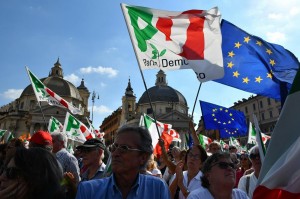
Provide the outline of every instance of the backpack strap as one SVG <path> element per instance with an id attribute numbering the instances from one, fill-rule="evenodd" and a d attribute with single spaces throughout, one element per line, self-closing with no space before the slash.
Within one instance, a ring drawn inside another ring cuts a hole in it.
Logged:
<path id="1" fill-rule="evenodd" d="M 250 177 L 251 176 L 247 175 L 246 180 L 246 191 L 247 195 L 249 195 L 249 191 L 250 181 Z"/>

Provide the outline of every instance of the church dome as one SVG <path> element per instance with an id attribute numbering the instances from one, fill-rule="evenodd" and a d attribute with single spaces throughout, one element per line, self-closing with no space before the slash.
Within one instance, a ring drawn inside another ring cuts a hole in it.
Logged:
<path id="1" fill-rule="evenodd" d="M 149 94 L 152 102 L 175 102 L 187 106 L 187 102 L 185 98 L 180 92 L 173 88 L 167 85 L 166 79 L 166 75 L 161 69 L 157 74 L 156 82 L 155 86 L 152 87 L 148 89 Z M 139 104 L 149 103 L 147 92 L 145 91 L 139 100 L 138 103 Z"/>
<path id="2" fill-rule="evenodd" d="M 59 77 L 54 77 L 50 76 L 50 77 L 40 79 L 45 85 L 46 86 L 57 94 L 62 97 L 66 96 L 80 100 L 82 100 L 82 99 L 78 90 L 72 83 Z M 31 84 L 24 89 L 20 97 L 26 96 L 35 95 Z"/>
<path id="3" fill-rule="evenodd" d="M 175 102 L 186 105 L 187 107 L 187 103 L 185 98 L 180 92 L 173 88 L 169 86 L 155 86 L 150 88 L 149 87 L 148 91 L 152 102 L 158 102 L 156 101 L 165 102 Z M 147 92 L 144 92 L 140 99 L 139 98 L 138 104 L 149 103 L 149 98 L 148 100 Z"/>

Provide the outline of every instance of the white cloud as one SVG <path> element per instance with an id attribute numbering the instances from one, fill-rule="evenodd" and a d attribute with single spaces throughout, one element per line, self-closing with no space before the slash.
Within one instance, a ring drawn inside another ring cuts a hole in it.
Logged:
<path id="1" fill-rule="evenodd" d="M 21 94 L 23 91 L 23 89 L 8 89 L 8 90 L 1 94 L 1 96 L 2 96 L 7 99 L 14 100 L 17 98 L 19 98 Z"/>
<path id="2" fill-rule="evenodd" d="M 115 77 L 118 73 L 118 71 L 110 67 L 101 67 L 103 66 L 93 67 L 90 66 L 85 68 L 80 68 L 80 72 L 84 74 L 96 73 L 101 74 L 105 74 L 109 76 L 107 77 Z"/>
<path id="3" fill-rule="evenodd" d="M 107 53 L 113 53 L 118 50 L 116 49 L 118 48 L 112 47 L 104 51 Z"/>
<path id="4" fill-rule="evenodd" d="M 102 82 L 100 84 L 101 87 L 106 87 L 108 85 Z"/>
<path id="5" fill-rule="evenodd" d="M 284 33 L 278 32 L 267 32 L 266 34 L 267 38 L 267 42 L 268 41 L 272 43 L 276 43 L 280 44 L 284 43 L 287 39 Z"/>
<path id="6" fill-rule="evenodd" d="M 101 106 L 94 106 L 94 107 L 93 111 L 94 109 L 94 115 L 95 113 L 102 114 L 110 114 L 115 110 L 112 110 L 107 107 L 103 105 L 99 105 Z M 92 109 L 91 105 L 89 108 L 90 112 Z"/>
<path id="7" fill-rule="evenodd" d="M 72 74 L 66 76 L 63 78 L 69 81 L 75 85 L 78 85 L 81 79 L 79 77 L 72 73 Z"/>
<path id="8" fill-rule="evenodd" d="M 270 13 L 268 16 L 269 19 L 274 19 L 278 20 L 282 18 L 283 18 L 282 14 L 274 13 Z"/>

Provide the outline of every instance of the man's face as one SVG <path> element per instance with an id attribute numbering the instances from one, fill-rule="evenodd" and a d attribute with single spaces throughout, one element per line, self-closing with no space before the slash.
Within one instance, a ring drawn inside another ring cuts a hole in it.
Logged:
<path id="1" fill-rule="evenodd" d="M 81 149 L 81 153 L 82 157 L 83 165 L 88 167 L 94 164 L 99 164 L 101 158 L 102 152 L 103 151 L 99 148 L 97 147 L 94 147 L 90 148 L 85 148 Z"/>
<path id="2" fill-rule="evenodd" d="M 130 174 L 134 175 L 138 173 L 140 169 L 140 166 L 144 164 L 147 160 L 147 155 L 139 150 L 140 137 L 138 135 L 130 133 L 125 132 L 117 136 L 114 145 L 118 147 L 113 151 L 112 152 L 112 171 L 116 174 Z M 127 147 L 130 149 L 135 149 L 133 150 L 124 150 L 121 148 L 125 148 Z"/>
<path id="3" fill-rule="evenodd" d="M 53 136 L 52 139 L 53 144 L 53 148 L 52 152 L 55 153 L 56 153 L 62 149 L 63 147 L 63 142 L 58 140 L 57 137 Z"/>

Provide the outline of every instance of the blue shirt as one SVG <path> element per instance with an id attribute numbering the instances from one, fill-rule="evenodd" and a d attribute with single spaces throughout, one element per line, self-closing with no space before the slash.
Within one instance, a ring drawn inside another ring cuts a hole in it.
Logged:
<path id="1" fill-rule="evenodd" d="M 139 174 L 137 180 L 131 189 L 126 199 L 170 199 L 170 193 L 167 184 L 160 178 L 148 175 Z M 81 182 L 78 187 L 76 199 L 95 199 L 93 198 L 102 199 L 122 199 L 122 195 L 118 188 L 114 179 L 114 175 L 111 175 L 110 177 L 99 179 Z"/>
<path id="2" fill-rule="evenodd" d="M 88 168 L 82 175 L 82 177 L 81 181 L 86 181 L 91 180 L 98 179 L 102 178 L 102 173 L 103 175 L 106 165 L 103 163 L 102 163 L 95 174 L 91 179 L 88 178 L 89 170 Z"/>

